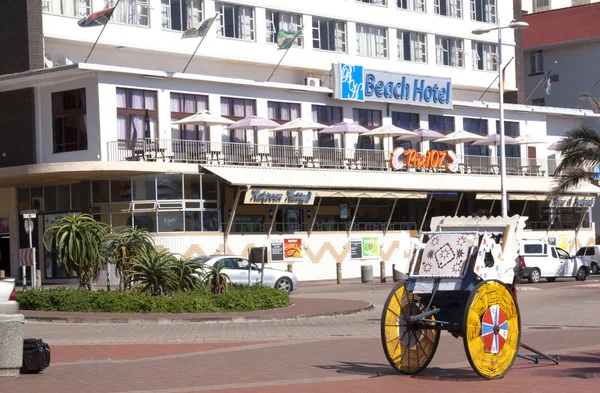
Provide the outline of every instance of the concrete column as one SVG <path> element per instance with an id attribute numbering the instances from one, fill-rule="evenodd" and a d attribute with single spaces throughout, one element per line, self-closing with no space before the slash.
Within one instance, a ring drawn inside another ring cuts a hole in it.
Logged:
<path id="1" fill-rule="evenodd" d="M 3 356 L 0 356 L 0 377 L 7 376 L 11 376 L 18 377 L 23 361 L 23 339 L 24 315 L 20 314 L 2 314 L 0 317 L 0 352 Z"/>

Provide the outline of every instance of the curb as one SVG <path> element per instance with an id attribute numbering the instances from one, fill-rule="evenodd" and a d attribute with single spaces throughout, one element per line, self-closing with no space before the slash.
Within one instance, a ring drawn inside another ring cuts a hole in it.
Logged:
<path id="1" fill-rule="evenodd" d="M 324 318 L 356 314 L 372 310 L 374 307 L 371 302 L 367 305 L 362 307 L 333 312 L 310 314 L 305 314 L 290 316 L 253 316 L 215 317 L 183 318 L 179 319 L 173 318 L 95 318 L 62 317 L 46 316 L 25 316 L 25 322 L 33 322 L 87 324 L 177 324 L 192 323 L 203 324 L 226 323 L 260 322 L 271 321 L 280 321 L 299 320 L 319 318 Z"/>

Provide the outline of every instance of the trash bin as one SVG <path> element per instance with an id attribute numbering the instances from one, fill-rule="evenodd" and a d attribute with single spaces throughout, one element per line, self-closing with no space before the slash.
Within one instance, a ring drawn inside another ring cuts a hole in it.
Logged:
<path id="1" fill-rule="evenodd" d="M 373 266 L 371 265 L 365 265 L 361 266 L 361 282 L 364 283 L 368 282 L 373 281 Z"/>
<path id="2" fill-rule="evenodd" d="M 18 376 L 22 365 L 23 357 L 23 339 L 24 315 L 20 314 L 0 314 L 0 377 L 5 376 Z"/>

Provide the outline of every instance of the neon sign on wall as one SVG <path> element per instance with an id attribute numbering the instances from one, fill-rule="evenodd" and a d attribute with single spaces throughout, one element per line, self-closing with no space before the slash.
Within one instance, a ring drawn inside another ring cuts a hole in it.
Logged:
<path id="1" fill-rule="evenodd" d="M 458 161 L 454 151 L 446 150 L 442 151 L 434 150 L 430 150 L 423 154 L 419 153 L 414 149 L 405 149 L 401 147 L 396 147 L 390 155 L 390 165 L 392 169 L 397 170 L 413 168 L 422 170 L 431 169 L 437 169 L 444 168 L 450 172 L 458 172 Z"/>

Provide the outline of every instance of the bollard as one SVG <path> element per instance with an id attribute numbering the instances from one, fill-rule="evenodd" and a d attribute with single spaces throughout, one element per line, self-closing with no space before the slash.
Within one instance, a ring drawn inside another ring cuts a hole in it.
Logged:
<path id="1" fill-rule="evenodd" d="M 0 270 L 0 279 L 3 279 L 7 278 L 5 276 L 5 272 L 4 270 Z"/>
<path id="2" fill-rule="evenodd" d="M 287 271 L 291 273 L 292 271 L 293 273 L 293 264 L 289 263 L 287 265 Z"/>
<path id="3" fill-rule="evenodd" d="M 337 285 L 342 283 L 342 266 L 341 262 L 337 262 L 336 265 Z"/>
<path id="4" fill-rule="evenodd" d="M 380 273 L 381 271 L 380 278 L 380 282 L 382 283 L 386 283 L 386 274 L 385 261 L 380 261 Z"/>
<path id="5" fill-rule="evenodd" d="M 397 273 L 395 268 L 395 264 L 392 264 L 393 281 L 393 282 L 397 282 L 399 281 L 399 277 Z"/>
<path id="6" fill-rule="evenodd" d="M 40 289 L 42 285 L 41 284 L 41 270 L 37 269 L 36 272 L 36 289 Z"/>

